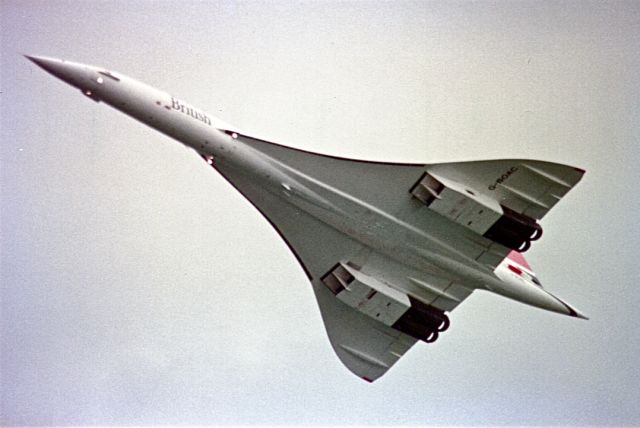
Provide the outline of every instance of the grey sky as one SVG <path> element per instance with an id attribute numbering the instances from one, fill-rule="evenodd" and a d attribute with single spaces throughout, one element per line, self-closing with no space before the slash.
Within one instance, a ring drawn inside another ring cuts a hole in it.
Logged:
<path id="1" fill-rule="evenodd" d="M 640 424 L 638 253 L 640 249 L 638 175 L 640 122 L 640 2 L 242 2 L 35 2 L 1 1 L 1 59 L 1 408 L 1 424 L 375 424 L 398 425 L 467 424 Z M 517 157 L 563 162 L 588 169 L 585 178 L 544 220 L 545 235 L 526 256 L 545 285 L 592 318 L 588 321 L 570 319 L 478 291 L 452 313 L 452 328 L 434 346 L 418 344 L 381 380 L 370 385 L 349 374 L 332 352 L 307 278 L 268 223 L 192 151 L 102 104 L 96 104 L 24 59 L 22 53 L 54 56 L 111 68 L 170 92 L 242 129 L 307 150 L 375 160 L 417 162 Z"/>

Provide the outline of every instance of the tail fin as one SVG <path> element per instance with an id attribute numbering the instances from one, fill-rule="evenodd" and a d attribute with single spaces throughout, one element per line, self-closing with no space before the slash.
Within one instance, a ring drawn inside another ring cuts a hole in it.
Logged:
<path id="1" fill-rule="evenodd" d="M 527 281 L 536 285 L 542 288 L 542 285 L 529 264 L 526 260 L 522 253 L 515 251 L 511 251 L 503 261 L 500 265 L 506 265 L 506 268 L 512 272 L 520 276 Z"/>
<path id="2" fill-rule="evenodd" d="M 499 294 L 530 305 L 571 316 L 585 319 L 589 319 L 566 303 L 543 288 L 540 282 L 523 255 L 515 251 L 511 251 L 507 256 L 498 266 L 494 271 L 497 277 L 502 280 L 503 288 L 495 289 L 490 290 Z"/>

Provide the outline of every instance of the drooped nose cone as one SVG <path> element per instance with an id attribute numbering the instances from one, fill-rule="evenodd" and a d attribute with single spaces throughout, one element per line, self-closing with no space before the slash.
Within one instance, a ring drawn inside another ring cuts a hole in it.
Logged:
<path id="1" fill-rule="evenodd" d="M 47 57 L 30 55 L 23 55 L 28 59 L 45 70 L 53 74 L 56 74 L 56 66 L 63 61 L 56 59 Z"/>
<path id="2" fill-rule="evenodd" d="M 28 59 L 46 71 L 58 78 L 74 86 L 81 88 L 83 82 L 87 74 L 87 67 L 83 65 L 49 57 L 28 55 L 23 55 Z"/>

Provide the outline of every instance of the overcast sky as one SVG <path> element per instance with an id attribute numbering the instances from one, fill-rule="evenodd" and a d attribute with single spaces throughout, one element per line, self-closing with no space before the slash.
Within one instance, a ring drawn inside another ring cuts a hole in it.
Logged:
<path id="1" fill-rule="evenodd" d="M 1 61 L 1 409 L 1 424 L 292 424 L 477 425 L 640 424 L 640 314 L 639 141 L 640 131 L 640 2 L 631 2 L 250 2 L 38 2 L 1 0 Z M 488 293 L 476 292 L 451 314 L 452 327 L 435 345 L 417 344 L 382 379 L 368 385 L 345 369 L 331 350 L 311 289 L 301 268 L 271 226 L 194 152 L 101 103 L 95 103 L 21 57 L 22 53 L 47 55 L 111 68 L 167 91 L 248 132 L 308 150 L 364 159 L 405 162 L 428 162 L 517 157 L 568 163 L 588 170 L 583 180 L 543 221 L 545 235 L 526 256 L 546 287 L 591 317 L 587 322 L 539 310 Z"/>

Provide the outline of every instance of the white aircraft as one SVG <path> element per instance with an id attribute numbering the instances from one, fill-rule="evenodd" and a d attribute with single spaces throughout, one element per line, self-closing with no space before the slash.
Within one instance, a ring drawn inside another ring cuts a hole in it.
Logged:
<path id="1" fill-rule="evenodd" d="M 27 56 L 33 63 L 76 88 L 94 101 L 101 101 L 194 149 L 265 217 L 291 249 L 313 287 L 330 341 L 340 360 L 354 373 L 370 383 L 382 375 L 417 341 L 434 342 L 449 326 L 449 313 L 476 289 L 487 290 L 539 308 L 585 319 L 582 314 L 544 289 L 521 254 L 543 234 L 538 221 L 580 180 L 585 171 L 576 167 L 527 159 L 508 159 L 436 164 L 405 164 L 361 161 L 311 153 L 252 137 L 171 95 L 120 74 L 101 68 L 47 57 Z"/>

